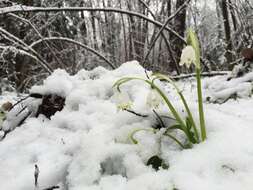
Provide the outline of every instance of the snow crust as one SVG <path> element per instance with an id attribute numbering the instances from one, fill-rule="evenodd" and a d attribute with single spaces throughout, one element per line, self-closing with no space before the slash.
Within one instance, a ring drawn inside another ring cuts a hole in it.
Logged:
<path id="1" fill-rule="evenodd" d="M 253 78 L 253 72 L 250 72 L 241 77 L 237 78 L 232 78 L 231 80 L 227 81 L 227 76 L 225 76 L 213 77 L 213 79 L 208 81 L 206 81 L 205 86 L 210 97 L 213 102 L 223 103 L 225 101 L 233 95 L 240 98 L 246 98 L 251 97 L 251 96 L 253 89 L 253 84 L 252 86 Z"/>
<path id="2" fill-rule="evenodd" d="M 252 190 L 253 182 L 253 129 L 252 124 L 253 100 L 248 98 L 235 101 L 230 100 L 223 104 L 205 104 L 206 121 L 208 138 L 205 142 L 194 146 L 192 149 L 182 150 L 172 141 L 164 136 L 160 145 L 158 140 L 160 133 L 154 134 L 148 131 L 142 131 L 136 134 L 135 138 L 140 142 L 136 145 L 131 143 L 129 135 L 133 130 L 143 128 L 150 128 L 155 122 L 152 112 L 147 106 L 146 101 L 150 88 L 142 82 L 138 81 L 130 82 L 122 86 L 122 90 L 127 92 L 133 101 L 133 110 L 150 115 L 150 117 L 139 117 L 127 112 L 118 111 L 113 99 L 114 92 L 112 88 L 113 83 L 118 79 L 125 76 L 134 76 L 146 78 L 144 70 L 137 62 L 133 61 L 124 64 L 116 70 L 111 71 L 98 67 L 91 71 L 81 70 L 78 74 L 71 76 L 62 70 L 57 70 L 45 80 L 43 86 L 34 86 L 30 92 L 53 93 L 66 97 L 66 105 L 62 111 L 57 113 L 49 120 L 44 117 L 30 118 L 20 127 L 9 133 L 5 139 L 0 142 L 0 179 L 1 189 L 12 190 L 34 190 L 34 164 L 38 165 L 40 170 L 39 179 L 40 189 L 53 185 L 60 185 L 60 190 L 171 190 L 175 188 L 179 190 Z M 187 81 L 188 85 L 181 84 L 185 95 L 196 118 L 196 90 L 194 81 Z M 162 169 L 156 171 L 145 164 L 150 157 L 160 152 L 161 156 L 170 167 L 166 170 Z M 208 94 L 212 84 L 218 89 L 218 84 L 232 88 L 234 84 L 225 84 L 219 83 L 219 77 L 204 79 L 205 87 L 204 94 Z M 182 106 L 172 87 L 164 86 L 171 100 L 182 115 Z M 164 104 L 157 112 L 170 115 Z M 241 91 L 248 88 L 244 79 L 242 87 L 237 85 L 237 90 Z M 223 91 L 217 90 L 217 94 Z"/>

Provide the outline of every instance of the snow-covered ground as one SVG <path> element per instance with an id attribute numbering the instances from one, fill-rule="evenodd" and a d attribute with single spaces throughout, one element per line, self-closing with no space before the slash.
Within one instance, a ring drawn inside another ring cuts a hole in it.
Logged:
<path id="1" fill-rule="evenodd" d="M 227 101 L 223 104 L 213 104 L 208 102 L 204 103 L 208 140 L 195 146 L 191 149 L 183 150 L 167 137 L 163 137 L 159 144 L 160 133 L 154 134 L 148 131 L 141 131 L 135 135 L 139 143 L 134 145 L 129 138 L 129 134 L 136 129 L 150 128 L 156 123 L 151 110 L 147 107 L 146 100 L 150 87 L 139 81 L 130 82 L 122 86 L 122 91 L 128 92 L 133 102 L 132 109 L 139 113 L 151 115 L 145 118 L 123 111 L 118 111 L 115 102 L 115 97 L 112 85 L 118 79 L 125 76 L 137 76 L 145 78 L 144 69 L 135 62 L 129 62 L 124 64 L 119 68 L 113 71 L 109 71 L 99 67 L 91 71 L 81 71 L 74 76 L 68 75 L 65 71 L 57 70 L 45 81 L 43 86 L 32 87 L 31 92 L 50 93 L 55 93 L 66 97 L 66 104 L 63 110 L 57 113 L 49 120 L 42 116 L 27 119 L 24 124 L 8 134 L 6 138 L 0 142 L 0 189 L 7 190 L 34 190 L 34 164 L 38 165 L 40 170 L 39 179 L 39 185 L 40 189 L 54 185 L 60 185 L 60 190 L 180 190 L 252 190 L 253 184 L 253 99 L 249 97 L 247 93 L 243 93 L 240 99 Z M 226 95 L 217 97 L 222 85 L 234 89 L 232 85 L 228 86 L 224 76 L 203 79 L 204 95 L 218 99 Z M 189 79 L 184 83 L 179 83 L 197 120 L 195 82 Z M 147 160 L 152 156 L 158 154 L 164 159 L 169 168 L 156 171 L 150 166 L 146 165 Z M 179 99 L 171 87 L 165 86 L 168 95 L 181 114 L 184 114 Z M 157 111 L 162 114 L 170 114 L 164 104 Z M 0 104 L 7 100 L 13 100 L 13 96 L 0 96 Z M 247 90 L 250 86 L 246 86 L 237 92 Z M 234 86 L 238 89 L 242 83 L 238 83 Z M 33 101 L 31 97 L 28 102 Z"/>

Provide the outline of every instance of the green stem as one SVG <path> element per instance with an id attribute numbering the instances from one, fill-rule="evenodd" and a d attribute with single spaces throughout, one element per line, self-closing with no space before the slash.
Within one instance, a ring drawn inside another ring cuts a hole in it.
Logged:
<path id="1" fill-rule="evenodd" d="M 147 129 L 143 128 L 145 129 L 137 129 L 135 130 L 131 133 L 130 133 L 129 137 L 134 144 L 138 144 L 138 142 L 134 137 L 135 134 L 140 131 L 150 131 L 155 133 L 155 130 L 153 129 Z"/>
<path id="2" fill-rule="evenodd" d="M 166 96 L 161 90 L 161 89 L 152 83 L 151 82 L 152 87 L 157 90 L 157 91 L 163 99 L 169 108 L 171 112 L 177 121 L 181 126 L 188 139 L 190 139 L 190 135 L 186 129 L 187 128 L 184 122 L 181 118 L 177 112 L 174 107 Z"/>
<path id="3" fill-rule="evenodd" d="M 174 107 L 166 96 L 159 87 L 156 86 L 153 82 L 153 81 L 148 80 L 136 77 L 128 77 L 120 79 L 114 83 L 113 87 L 117 87 L 118 91 L 120 91 L 120 86 L 125 83 L 131 80 L 140 80 L 145 82 L 151 86 L 151 88 L 155 89 L 160 95 L 163 99 L 167 105 L 169 109 L 172 113 L 175 118 L 179 124 L 180 126 L 181 124 L 182 129 L 186 135 L 188 139 L 191 139 L 190 135 L 187 130 L 187 128 L 184 122 L 181 118 L 179 114 L 177 112 Z"/>
<path id="4" fill-rule="evenodd" d="M 186 101 L 182 93 L 180 92 L 178 92 L 184 105 L 186 110 L 188 114 L 188 116 L 192 124 L 194 132 L 196 137 L 197 143 L 199 143 L 199 134 L 195 123 L 193 117 Z"/>
<path id="5" fill-rule="evenodd" d="M 206 134 L 205 121 L 204 116 L 203 103 L 202 94 L 201 83 L 200 68 L 198 67 L 196 67 L 196 71 L 197 87 L 198 98 L 199 114 L 200 123 L 201 135 L 202 140 L 203 142 L 206 138 Z"/>
<path id="6" fill-rule="evenodd" d="M 182 149 L 186 149 L 186 148 L 178 139 L 171 135 L 167 133 L 162 134 L 169 137 L 177 143 Z"/>
<path id="7" fill-rule="evenodd" d="M 156 74 L 153 76 L 157 76 L 152 80 L 152 83 L 154 83 L 154 80 L 158 79 L 162 79 L 168 82 L 173 85 L 173 86 L 176 90 L 176 91 L 179 95 L 187 112 L 189 118 L 193 126 L 194 131 L 196 138 L 196 139 L 199 144 L 199 134 L 194 120 L 188 105 L 182 93 L 177 86 L 174 81 L 170 78 L 161 74 Z"/>
<path id="8" fill-rule="evenodd" d="M 156 86 L 157 85 L 152 84 L 152 87 L 158 92 L 165 102 L 169 108 L 173 115 L 180 125 L 185 127 L 186 129 L 186 127 L 183 121 L 173 106 L 169 100 L 166 96 L 161 90 L 161 89 Z"/>

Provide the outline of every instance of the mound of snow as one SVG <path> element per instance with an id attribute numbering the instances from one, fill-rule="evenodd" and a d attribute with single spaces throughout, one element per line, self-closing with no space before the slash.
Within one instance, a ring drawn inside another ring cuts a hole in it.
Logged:
<path id="1" fill-rule="evenodd" d="M 121 77 L 128 76 L 145 77 L 144 69 L 136 62 L 128 62 L 115 70 L 111 71 L 98 67 L 91 71 L 81 70 L 78 74 L 71 76 L 62 70 L 57 70 L 45 80 L 43 85 L 33 87 L 30 92 L 49 93 L 53 93 L 66 97 L 66 104 L 63 110 L 57 113 L 49 120 L 44 117 L 30 118 L 20 127 L 11 132 L 0 144 L 0 179 L 1 189 L 12 190 L 34 190 L 34 164 L 38 165 L 40 170 L 39 179 L 39 189 L 59 184 L 62 190 L 163 190 L 171 190 L 175 189 L 184 190 L 236 190 L 240 189 L 251 190 L 253 185 L 253 135 L 252 120 L 253 103 L 251 99 L 234 102 L 228 102 L 222 105 L 205 105 L 208 140 L 187 150 L 182 150 L 172 141 L 165 137 L 159 142 L 160 133 L 154 134 L 148 131 L 141 131 L 134 136 L 138 140 L 139 144 L 132 144 L 129 139 L 129 134 L 136 129 L 149 128 L 154 124 L 154 117 L 140 117 L 127 112 L 118 111 L 113 99 L 114 92 L 112 88 L 113 83 Z M 133 101 L 133 109 L 138 112 L 152 115 L 152 110 L 149 110 L 146 104 L 146 100 L 150 87 L 139 81 L 133 81 L 122 86 L 122 90 L 128 93 Z M 151 156 L 159 154 L 170 167 L 156 171 L 150 166 L 145 165 L 147 161 Z M 190 90 L 184 91 L 191 108 L 194 112 L 194 117 L 197 117 L 196 107 L 195 86 Z M 171 87 L 167 87 L 168 95 L 181 114 L 182 105 Z M 158 111 L 166 115 L 167 111 L 165 104 Z M 213 82 L 219 82 L 215 77 Z"/>

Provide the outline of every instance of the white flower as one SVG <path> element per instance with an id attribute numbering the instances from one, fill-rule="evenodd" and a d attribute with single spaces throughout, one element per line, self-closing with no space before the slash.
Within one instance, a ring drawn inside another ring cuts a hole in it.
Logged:
<path id="1" fill-rule="evenodd" d="M 194 48 L 191 46 L 189 45 L 185 47 L 182 51 L 182 52 L 179 65 L 182 66 L 185 64 L 187 68 L 189 68 L 193 62 L 193 64 L 196 64 L 196 56 Z"/>
<path id="2" fill-rule="evenodd" d="M 5 111 L 0 108 L 0 130 L 1 130 L 4 119 L 5 121 L 6 115 Z"/>
<path id="3" fill-rule="evenodd" d="M 163 102 L 161 97 L 160 95 L 156 90 L 152 89 L 149 91 L 149 93 L 147 97 L 146 103 L 149 108 L 158 108 L 161 103 Z"/>
<path id="4" fill-rule="evenodd" d="M 132 102 L 129 96 L 126 92 L 119 92 L 117 91 L 114 95 L 114 102 L 116 103 L 118 111 L 119 110 L 121 110 L 130 109 L 132 105 Z"/>

